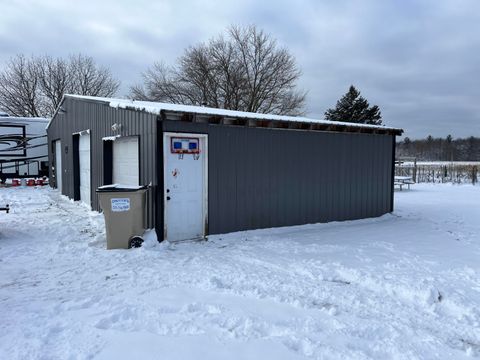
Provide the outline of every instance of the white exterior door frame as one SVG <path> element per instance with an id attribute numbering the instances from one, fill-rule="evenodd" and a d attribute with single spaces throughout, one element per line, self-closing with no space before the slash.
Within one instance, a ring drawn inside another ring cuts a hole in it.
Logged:
<path id="1" fill-rule="evenodd" d="M 202 164 L 203 169 L 202 173 L 203 177 L 202 202 L 202 232 L 201 236 L 203 239 L 207 234 L 208 220 L 208 134 L 188 133 L 168 132 L 164 132 L 163 137 L 163 158 L 164 164 L 163 168 L 164 184 L 164 200 L 163 204 L 164 228 L 164 239 L 170 241 L 191 240 L 189 239 L 173 239 L 169 236 L 168 211 L 168 199 L 172 194 L 167 191 L 169 173 L 169 156 L 171 148 L 170 147 L 171 138 L 175 137 L 186 138 L 200 138 L 200 146 Z M 184 157 L 193 156 L 192 154 L 184 154 Z"/>

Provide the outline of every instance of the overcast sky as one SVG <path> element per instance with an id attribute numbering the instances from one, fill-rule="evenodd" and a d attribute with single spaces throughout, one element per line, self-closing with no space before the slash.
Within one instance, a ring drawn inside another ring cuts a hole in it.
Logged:
<path id="1" fill-rule="evenodd" d="M 405 135 L 415 139 L 429 135 L 462 137 L 480 134 L 480 0 L 394 0 L 332 1 L 308 0 L 286 1 L 276 0 L 264 1 L 238 0 L 234 1 L 130 0 L 88 0 L 78 1 L 56 0 L 0 0 L 0 64 L 16 53 L 63 56 L 79 52 L 92 56 L 100 63 L 110 67 L 114 75 L 122 81 L 121 96 L 127 95 L 130 84 L 140 81 L 140 73 L 155 61 L 174 62 L 187 46 L 206 40 L 222 32 L 231 24 L 244 25 L 255 24 L 268 32 L 291 51 L 303 72 L 299 86 L 308 91 L 307 116 L 314 118 L 323 118 L 324 110 L 331 108 L 353 83 L 371 103 L 380 105 L 385 125 L 405 128 Z"/>

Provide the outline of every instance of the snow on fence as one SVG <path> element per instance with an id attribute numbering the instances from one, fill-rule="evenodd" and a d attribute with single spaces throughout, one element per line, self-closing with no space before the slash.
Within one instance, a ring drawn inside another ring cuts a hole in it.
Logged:
<path id="1" fill-rule="evenodd" d="M 445 162 L 411 163 L 406 162 L 395 166 L 395 176 L 411 176 L 416 183 L 469 183 L 475 184 L 478 182 L 480 163 Z"/>

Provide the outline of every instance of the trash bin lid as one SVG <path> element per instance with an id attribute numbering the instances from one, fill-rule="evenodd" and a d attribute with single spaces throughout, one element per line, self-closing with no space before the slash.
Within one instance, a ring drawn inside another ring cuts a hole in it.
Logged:
<path id="1" fill-rule="evenodd" d="M 143 186 L 121 185 L 123 184 L 111 184 L 109 185 L 105 185 L 97 188 L 95 192 L 133 192 L 147 189 L 148 187 L 147 185 Z"/>

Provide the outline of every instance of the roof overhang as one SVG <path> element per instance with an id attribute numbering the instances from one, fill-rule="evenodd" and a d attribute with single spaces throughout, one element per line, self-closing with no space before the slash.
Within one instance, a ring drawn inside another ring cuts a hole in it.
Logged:
<path id="1" fill-rule="evenodd" d="M 402 135 L 403 129 L 382 126 L 363 124 L 310 119 L 301 117 L 254 113 L 187 105 L 183 105 L 119 99 L 65 94 L 47 126 L 48 129 L 52 121 L 62 110 L 66 110 L 63 106 L 66 98 L 71 98 L 83 101 L 101 103 L 117 109 L 125 109 L 134 111 L 145 112 L 157 115 L 163 120 L 176 120 L 190 122 L 198 122 L 211 124 L 241 126 L 251 127 L 313 131 L 323 131 L 378 134 L 389 135 Z"/>
<path id="2" fill-rule="evenodd" d="M 402 129 L 382 127 L 381 126 L 367 127 L 363 127 L 356 124 L 349 125 L 344 123 L 337 123 L 333 122 L 328 123 L 316 122 L 279 120 L 275 120 L 252 118 L 247 116 L 243 117 L 234 117 L 218 115 L 199 114 L 192 112 L 165 110 L 161 110 L 160 115 L 162 120 L 167 120 L 180 121 L 194 123 L 202 123 L 220 125 L 225 125 L 251 127 L 277 129 L 285 129 L 311 131 L 343 132 L 372 134 L 393 135 L 399 136 L 403 133 Z"/>

